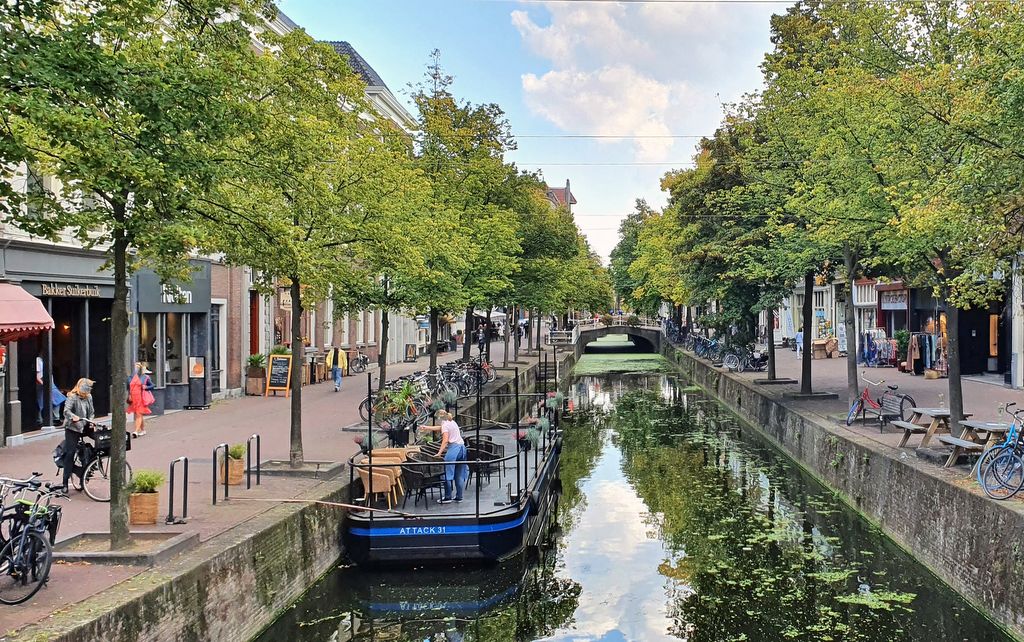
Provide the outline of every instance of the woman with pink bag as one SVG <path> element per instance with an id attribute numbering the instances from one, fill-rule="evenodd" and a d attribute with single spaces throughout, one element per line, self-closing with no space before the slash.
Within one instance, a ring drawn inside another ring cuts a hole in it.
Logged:
<path id="1" fill-rule="evenodd" d="M 150 377 L 151 371 L 141 362 L 136 362 L 134 370 L 127 383 L 128 399 L 127 412 L 133 414 L 135 429 L 132 434 L 137 437 L 145 435 L 144 416 L 151 413 L 149 408 L 154 402 L 154 397 L 152 391 L 154 385 Z"/>

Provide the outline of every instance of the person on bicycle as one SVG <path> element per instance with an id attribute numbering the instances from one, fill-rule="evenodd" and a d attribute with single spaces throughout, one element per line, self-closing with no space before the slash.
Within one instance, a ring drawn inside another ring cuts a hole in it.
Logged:
<path id="1" fill-rule="evenodd" d="M 69 481 L 73 472 L 76 453 L 89 421 L 96 417 L 91 392 L 94 381 L 87 378 L 80 378 L 72 390 L 68 393 L 64 408 L 64 418 L 65 438 L 64 443 L 62 491 L 67 493 L 69 489 Z"/>

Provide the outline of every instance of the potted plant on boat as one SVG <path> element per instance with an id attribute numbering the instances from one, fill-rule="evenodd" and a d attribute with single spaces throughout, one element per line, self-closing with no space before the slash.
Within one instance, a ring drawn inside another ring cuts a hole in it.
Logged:
<path id="1" fill-rule="evenodd" d="M 129 507 L 130 525 L 156 525 L 159 501 L 159 489 L 164 481 L 164 476 L 160 471 L 146 470 L 137 470 L 134 474 L 130 486 Z"/>
<path id="2" fill-rule="evenodd" d="M 266 356 L 262 354 L 251 354 L 247 359 L 246 382 L 246 395 L 262 395 L 264 391 L 266 372 Z"/>
<path id="3" fill-rule="evenodd" d="M 231 446 L 227 450 L 227 458 L 220 463 L 220 474 L 227 477 L 228 485 L 239 485 L 243 482 L 245 472 L 243 458 L 245 454 L 245 444 L 236 444 Z"/>

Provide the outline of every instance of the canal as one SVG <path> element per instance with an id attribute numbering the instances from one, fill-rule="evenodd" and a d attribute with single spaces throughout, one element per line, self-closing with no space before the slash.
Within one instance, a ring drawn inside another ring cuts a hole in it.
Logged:
<path id="1" fill-rule="evenodd" d="M 466 569 L 419 568 L 366 570 L 340 564 L 279 618 L 258 640 L 333 641 L 485 642 L 535 640 L 739 642 L 812 641 L 1003 641 L 1012 639 L 788 459 L 712 400 L 668 371 L 668 364 L 659 355 L 631 353 L 623 337 L 607 337 L 579 361 L 568 386 L 574 415 L 564 426 L 558 523 L 546 548 L 497 567 Z"/>

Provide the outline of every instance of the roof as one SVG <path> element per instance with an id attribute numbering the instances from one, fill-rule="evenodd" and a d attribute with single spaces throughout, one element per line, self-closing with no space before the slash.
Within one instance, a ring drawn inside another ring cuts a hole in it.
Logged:
<path id="1" fill-rule="evenodd" d="M 565 188 L 553 188 L 545 184 L 545 195 L 557 206 L 564 206 L 576 204 L 577 202 L 573 195 L 572 194 L 568 182 Z"/>
<path id="2" fill-rule="evenodd" d="M 369 86 L 374 87 L 382 87 L 387 88 L 386 84 L 376 71 L 369 64 L 354 48 L 351 44 L 345 41 L 325 41 L 328 45 L 332 46 L 337 53 L 347 59 L 354 72 L 361 77 L 364 82 Z"/>

